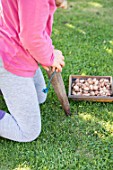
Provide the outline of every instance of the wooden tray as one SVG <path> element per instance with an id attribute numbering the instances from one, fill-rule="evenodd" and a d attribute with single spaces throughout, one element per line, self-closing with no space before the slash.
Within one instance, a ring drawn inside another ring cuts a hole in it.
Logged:
<path id="1" fill-rule="evenodd" d="M 109 96 L 92 96 L 78 95 L 73 95 L 72 92 L 72 83 L 77 79 L 85 79 L 85 80 L 89 78 L 94 78 L 98 79 L 98 80 L 102 78 L 109 79 L 111 86 L 111 94 L 113 94 L 113 84 L 112 77 L 110 76 L 86 76 L 74 75 L 70 75 L 69 80 L 69 85 L 68 98 L 70 98 L 76 101 L 83 101 L 81 100 L 85 101 L 89 101 L 104 102 L 113 102 L 113 95 Z"/>

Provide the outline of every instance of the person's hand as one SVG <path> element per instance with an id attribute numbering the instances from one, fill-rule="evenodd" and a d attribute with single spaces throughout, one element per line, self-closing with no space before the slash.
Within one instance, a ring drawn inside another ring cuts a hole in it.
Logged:
<path id="1" fill-rule="evenodd" d="M 42 65 L 43 68 L 47 71 L 49 71 L 49 67 Z"/>
<path id="2" fill-rule="evenodd" d="M 67 0 L 55 0 L 56 2 L 56 6 L 59 8 L 67 9 Z"/>
<path id="3" fill-rule="evenodd" d="M 62 68 L 65 66 L 64 57 L 62 54 L 63 53 L 59 50 L 54 49 L 54 53 L 53 51 L 54 55 L 54 61 L 52 65 L 52 71 L 54 72 L 56 69 L 56 72 L 62 72 Z"/>
<path id="4" fill-rule="evenodd" d="M 58 7 L 60 8 L 67 9 L 68 5 L 66 0 Z"/>
<path id="5" fill-rule="evenodd" d="M 56 72 L 62 72 L 62 68 L 65 66 L 64 57 L 62 54 L 63 53 L 59 50 L 54 49 L 53 53 L 54 55 L 54 59 L 53 63 L 51 67 L 52 67 L 52 68 L 53 73 L 56 69 Z M 43 68 L 47 71 L 49 71 L 49 67 L 42 65 Z"/>

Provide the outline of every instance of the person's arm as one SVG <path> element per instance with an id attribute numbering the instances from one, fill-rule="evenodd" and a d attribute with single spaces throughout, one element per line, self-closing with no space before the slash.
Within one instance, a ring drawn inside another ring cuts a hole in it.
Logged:
<path id="1" fill-rule="evenodd" d="M 49 0 L 18 0 L 19 19 L 20 25 L 20 35 L 19 33 L 20 40 L 24 48 L 29 51 L 29 52 L 35 60 L 41 64 L 46 66 L 50 66 L 53 64 L 54 56 L 53 52 L 54 48 L 52 44 L 52 41 L 46 31 L 46 25 L 48 20 L 49 14 Z"/>

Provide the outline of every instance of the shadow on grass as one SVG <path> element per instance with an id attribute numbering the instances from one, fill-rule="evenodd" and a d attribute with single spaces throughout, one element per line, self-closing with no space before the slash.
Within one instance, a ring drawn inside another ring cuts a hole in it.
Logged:
<path id="1" fill-rule="evenodd" d="M 84 169 L 84 166 L 88 170 L 93 170 L 97 169 L 101 170 L 105 169 L 107 170 L 111 170 L 113 163 L 113 151 L 112 153 L 113 146 L 113 142 L 112 131 L 106 129 L 106 125 L 102 122 L 108 123 L 113 117 L 110 113 L 113 107 L 111 104 L 95 103 L 80 102 L 76 103 L 71 101 L 70 102 L 72 113 L 72 117 L 66 117 L 60 105 L 55 96 L 54 97 L 52 103 L 49 99 L 53 93 L 50 93 L 47 102 L 41 106 L 42 114 L 42 133 L 38 139 L 30 143 L 18 143 L 14 142 L 4 139 L 0 138 L 0 148 L 1 166 L 3 170 L 7 169 L 8 170 L 18 170 L 19 168 L 23 168 L 26 170 L 34 170 L 38 168 L 40 170 L 56 170 L 65 169 L 63 170 L 71 169 L 78 170 Z M 77 112 L 77 106 L 78 108 L 78 115 Z M 101 115 L 104 114 L 104 116 Z"/>

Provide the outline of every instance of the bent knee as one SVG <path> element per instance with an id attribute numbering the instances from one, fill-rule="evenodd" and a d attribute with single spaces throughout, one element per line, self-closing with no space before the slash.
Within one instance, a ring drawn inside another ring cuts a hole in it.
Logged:
<path id="1" fill-rule="evenodd" d="M 42 130 L 38 131 L 33 134 L 29 136 L 28 141 L 29 142 L 31 142 L 38 138 L 41 132 L 41 131 Z"/>
<path id="2" fill-rule="evenodd" d="M 34 128 L 28 131 L 29 132 L 24 132 L 23 134 L 25 141 L 23 142 L 31 142 L 38 138 L 41 132 L 41 127 L 39 127 L 36 129 Z"/>
<path id="3" fill-rule="evenodd" d="M 31 142 L 38 138 L 41 132 L 41 129 L 40 131 L 38 130 L 37 132 L 33 133 L 29 134 L 31 133 L 27 134 L 26 135 L 26 141 L 24 142 Z"/>

